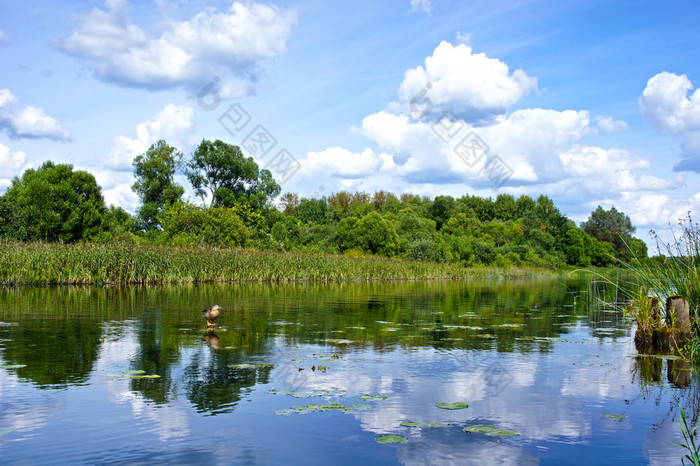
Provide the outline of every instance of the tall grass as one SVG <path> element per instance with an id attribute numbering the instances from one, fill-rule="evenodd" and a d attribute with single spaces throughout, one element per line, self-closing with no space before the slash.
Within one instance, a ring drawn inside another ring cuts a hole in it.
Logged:
<path id="1" fill-rule="evenodd" d="M 700 228 L 698 223 L 693 223 L 690 213 L 685 218 L 678 221 L 679 230 L 671 230 L 673 242 L 664 243 L 652 229 L 652 234 L 656 242 L 656 252 L 660 258 L 648 261 L 635 260 L 622 264 L 635 274 L 640 281 L 640 286 L 647 288 L 652 295 L 658 297 L 663 304 L 668 296 L 679 295 L 685 296 L 690 302 L 691 309 L 696 309 L 700 303 Z"/>
<path id="2" fill-rule="evenodd" d="M 697 317 L 698 309 L 700 305 L 700 226 L 692 220 L 690 213 L 686 217 L 679 220 L 677 230 L 672 230 L 672 242 L 666 243 L 652 230 L 652 234 L 656 242 L 656 252 L 658 256 L 648 260 L 635 258 L 628 262 L 622 262 L 622 266 L 630 272 L 636 282 L 634 286 L 629 297 L 632 303 L 629 309 L 632 316 L 637 321 L 639 331 L 652 331 L 660 325 L 660 318 L 664 316 L 666 323 L 673 322 L 673 317 L 665 307 L 666 300 L 670 297 L 680 295 L 688 299 L 690 305 L 691 317 Z M 684 349 L 695 364 L 700 363 L 700 345 L 698 329 L 699 322 L 694 320 L 691 338 Z M 658 313 L 653 311 L 656 305 Z"/>
<path id="3" fill-rule="evenodd" d="M 23 243 L 0 241 L 0 284 L 10 285 L 31 284 L 98 284 L 105 283 L 138 284 L 162 284 L 216 282 L 348 281 L 435 279 L 459 279 L 497 277 L 520 278 L 548 275 L 552 273 L 531 269 L 504 269 L 487 268 L 467 269 L 459 265 L 413 261 L 375 257 L 357 258 L 334 255 L 261 251 L 242 249 L 222 249 L 199 247 L 170 247 L 150 245 L 116 244 L 91 244 Z"/>
<path id="4" fill-rule="evenodd" d="M 690 452 L 682 457 L 682 464 L 685 465 L 686 458 L 693 466 L 700 466 L 700 445 L 696 445 L 695 438 L 698 427 L 697 425 L 691 428 L 690 427 L 685 415 L 683 408 L 680 408 L 681 424 L 681 428 L 685 443 L 681 444 L 673 444 L 686 449 Z"/>

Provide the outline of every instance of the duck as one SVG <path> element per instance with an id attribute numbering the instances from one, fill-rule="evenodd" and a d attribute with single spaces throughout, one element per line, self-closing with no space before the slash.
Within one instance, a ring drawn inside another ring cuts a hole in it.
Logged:
<path id="1" fill-rule="evenodd" d="M 204 309 L 202 312 L 203 316 L 207 321 L 207 327 L 214 327 L 218 325 L 214 322 L 218 317 L 222 309 L 219 305 L 215 305 L 210 308 Z"/>

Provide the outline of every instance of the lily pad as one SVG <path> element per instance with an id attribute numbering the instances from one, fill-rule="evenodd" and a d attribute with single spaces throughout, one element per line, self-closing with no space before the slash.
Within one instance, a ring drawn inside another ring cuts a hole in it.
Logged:
<path id="1" fill-rule="evenodd" d="M 451 424 L 443 422 L 435 421 L 422 422 L 410 421 L 405 421 L 400 424 L 403 426 L 409 427 L 428 428 L 446 427 Z"/>
<path id="2" fill-rule="evenodd" d="M 465 428 L 464 429 L 465 432 L 474 433 L 483 433 L 490 432 L 496 429 L 494 426 L 484 425 L 472 425 L 474 426 L 469 426 Z"/>
<path id="3" fill-rule="evenodd" d="M 345 396 L 346 394 L 345 390 L 334 387 L 330 389 L 301 389 L 297 390 L 285 389 L 278 389 L 272 388 L 268 390 L 268 393 L 273 394 L 280 394 L 292 396 L 296 398 L 307 398 L 321 396 Z"/>
<path id="4" fill-rule="evenodd" d="M 129 378 L 136 379 L 157 379 L 161 377 L 160 375 L 154 374 L 152 375 L 134 375 Z"/>
<path id="5" fill-rule="evenodd" d="M 516 431 L 512 430 L 504 429 L 495 429 L 488 432 L 485 432 L 486 435 L 491 436 L 515 436 L 520 435 L 520 433 Z"/>
<path id="6" fill-rule="evenodd" d="M 520 433 L 516 431 L 507 429 L 502 429 L 487 425 L 475 425 L 464 428 L 464 431 L 470 433 L 482 433 L 489 436 L 513 436 L 520 435 Z"/>
<path id="7" fill-rule="evenodd" d="M 343 405 L 337 402 L 332 402 L 327 404 L 309 404 L 305 406 L 300 406 L 281 409 L 275 411 L 275 415 L 307 414 L 314 412 L 341 411 L 340 412 L 348 413 L 355 411 L 367 410 L 373 407 L 367 403 L 354 404 L 349 406 Z"/>
<path id="8" fill-rule="evenodd" d="M 399 435 L 385 435 L 376 438 L 376 441 L 380 443 L 386 444 L 401 443 L 405 443 L 409 440 L 407 438 Z"/>
<path id="9" fill-rule="evenodd" d="M 467 408 L 469 405 L 466 403 L 462 402 L 446 403 L 442 402 L 440 403 L 436 403 L 436 407 L 443 409 L 454 410 Z"/>
<path id="10" fill-rule="evenodd" d="M 387 399 L 387 396 L 379 394 L 366 394 L 359 396 L 359 399 L 366 401 L 379 401 Z"/>
<path id="11" fill-rule="evenodd" d="M 606 413 L 603 415 L 609 419 L 616 421 L 621 421 L 628 418 L 626 417 L 628 416 L 615 414 L 610 413 Z"/>

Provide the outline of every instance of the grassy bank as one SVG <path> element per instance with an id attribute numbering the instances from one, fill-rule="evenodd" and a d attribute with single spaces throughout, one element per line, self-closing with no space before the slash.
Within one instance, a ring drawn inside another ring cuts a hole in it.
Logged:
<path id="1" fill-rule="evenodd" d="M 360 258 L 326 254 L 286 253 L 240 249 L 222 249 L 191 247 L 186 248 L 123 244 L 75 244 L 0 242 L 0 283 L 5 285 L 44 284 L 96 284 L 109 283 L 132 284 L 166 284 L 212 282 L 352 281 L 434 279 L 460 279 L 490 277 L 520 278 L 553 275 L 549 271 L 530 269 L 465 268 L 456 264 L 444 264 L 375 257 Z"/>
<path id="2" fill-rule="evenodd" d="M 697 315 L 700 304 L 700 226 L 693 222 L 689 214 L 686 218 L 679 221 L 679 230 L 674 231 L 672 243 L 665 243 L 657 238 L 657 253 L 659 257 L 653 261 L 638 261 L 622 264 L 633 274 L 637 286 L 632 290 L 630 313 L 637 322 L 638 328 L 634 339 L 650 342 L 657 346 L 668 346 L 666 339 L 671 339 L 671 346 L 677 346 L 676 339 L 685 344 L 684 351 L 687 356 L 695 365 L 700 365 L 700 320 Z M 686 306 L 676 307 L 675 302 L 685 302 Z"/>

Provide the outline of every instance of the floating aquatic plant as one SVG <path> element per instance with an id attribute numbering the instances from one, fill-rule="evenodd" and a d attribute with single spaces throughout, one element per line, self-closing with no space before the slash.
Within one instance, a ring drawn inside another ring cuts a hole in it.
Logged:
<path id="1" fill-rule="evenodd" d="M 273 365 L 268 363 L 262 364 L 261 364 L 239 363 L 241 364 L 232 364 L 228 365 L 229 368 L 236 369 L 252 369 L 266 367 L 270 367 Z"/>
<path id="2" fill-rule="evenodd" d="M 461 402 L 448 403 L 440 402 L 441 403 L 436 403 L 436 407 L 443 409 L 454 410 L 467 408 L 469 406 L 467 403 Z"/>
<path id="3" fill-rule="evenodd" d="M 516 436 L 521 434 L 518 431 L 506 429 L 496 428 L 495 426 L 483 425 L 475 425 L 464 428 L 464 431 L 470 433 L 482 433 L 489 436 Z"/>
<path id="4" fill-rule="evenodd" d="M 410 421 L 405 421 L 401 423 L 401 426 L 410 427 L 426 428 L 430 428 L 445 427 L 451 424 L 443 422 L 437 421 L 428 421 L 424 422 Z"/>
<path id="5" fill-rule="evenodd" d="M 608 418 L 609 419 L 616 421 L 621 421 L 628 418 L 626 417 L 628 416 L 623 415 L 608 413 L 604 413 L 604 416 Z"/>
<path id="6" fill-rule="evenodd" d="M 469 426 L 465 428 L 464 429 L 465 432 L 476 433 L 483 433 L 495 430 L 495 426 L 485 425 L 472 425 L 474 426 Z"/>
<path id="7" fill-rule="evenodd" d="M 340 344 L 348 344 L 357 343 L 359 342 L 351 340 L 345 339 L 327 339 L 326 341 L 327 343 L 339 345 Z"/>
<path id="8" fill-rule="evenodd" d="M 405 443 L 409 440 L 407 438 L 399 435 L 385 435 L 376 438 L 376 441 L 380 443 L 386 444 L 401 443 Z"/>
<path id="9" fill-rule="evenodd" d="M 366 394 L 359 396 L 360 399 L 366 401 L 379 401 L 387 399 L 387 396 L 379 394 Z"/>
<path id="10" fill-rule="evenodd" d="M 320 396 L 345 396 L 347 391 L 333 387 L 330 389 L 300 389 L 296 390 L 288 389 L 280 389 L 272 388 L 268 390 L 268 393 L 273 394 L 279 394 L 292 396 L 298 398 L 304 398 Z"/>
<path id="11" fill-rule="evenodd" d="M 307 413 L 317 412 L 338 411 L 346 413 L 354 411 L 359 411 L 371 409 L 371 405 L 365 403 L 355 404 L 348 406 L 336 402 L 332 402 L 327 404 L 309 404 L 305 406 L 300 406 L 280 409 L 274 412 L 277 415 L 309 414 Z"/>

